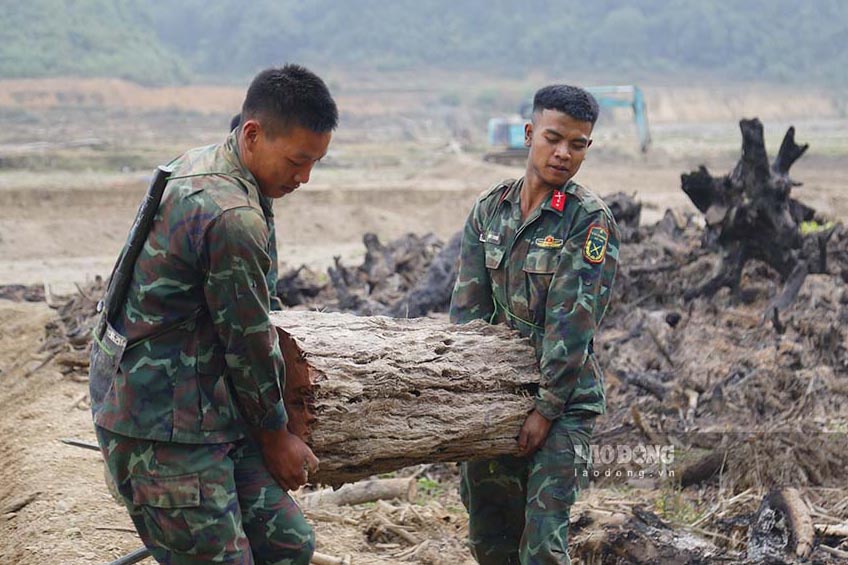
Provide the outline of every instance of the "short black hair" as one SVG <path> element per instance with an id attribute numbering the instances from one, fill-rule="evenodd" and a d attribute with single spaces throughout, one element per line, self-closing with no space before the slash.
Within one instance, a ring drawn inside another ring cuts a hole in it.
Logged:
<path id="1" fill-rule="evenodd" d="M 230 127 L 229 131 L 231 131 L 239 127 L 241 122 L 241 114 L 239 113 L 240 114 L 235 114 L 231 119 L 230 123 Z"/>
<path id="2" fill-rule="evenodd" d="M 594 125 L 598 119 L 599 111 L 598 103 L 590 93 L 579 87 L 562 84 L 554 84 L 539 89 L 534 96 L 533 105 L 533 113 L 540 112 L 545 109 L 554 110 L 564 113 L 579 121 L 589 122 Z"/>
<path id="3" fill-rule="evenodd" d="M 323 80 L 304 67 L 294 64 L 288 64 L 279 68 L 269 68 L 259 73 L 250 84 L 242 107 L 241 118 L 242 125 L 249 119 L 258 119 L 272 136 L 284 131 L 291 126 L 299 126 L 317 133 L 324 133 L 334 130 L 338 123 L 338 112 L 336 104 Z"/>

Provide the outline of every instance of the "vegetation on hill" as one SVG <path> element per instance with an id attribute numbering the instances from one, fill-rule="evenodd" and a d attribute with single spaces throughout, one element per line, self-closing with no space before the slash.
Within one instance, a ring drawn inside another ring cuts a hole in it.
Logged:
<path id="1" fill-rule="evenodd" d="M 848 84 L 848 1 L 750 0 L 742 3 L 729 0 L 602 0 L 564 3 L 553 0 L 527 0 L 521 4 L 508 0 L 393 0 L 309 0 L 255 0 L 251 2 L 191 0 L 134 3 L 127 0 L 31 0 L 26 3 L 6 2 L 0 9 L 0 76 L 103 75 L 169 82 L 201 76 L 244 78 L 260 67 L 292 60 L 325 67 L 388 69 L 434 66 L 453 69 L 471 68 L 507 72 L 540 68 L 559 75 L 577 72 L 614 72 L 623 76 L 706 72 L 719 77 Z"/>
<path id="2" fill-rule="evenodd" d="M 139 82 L 171 82 L 185 80 L 190 76 L 190 70 L 181 60 L 181 56 L 161 41 L 145 15 L 134 9 L 130 0 L 29 0 L 25 2 L 8 1 L 0 3 L 0 78 L 59 76 L 106 76 L 132 79 Z"/>

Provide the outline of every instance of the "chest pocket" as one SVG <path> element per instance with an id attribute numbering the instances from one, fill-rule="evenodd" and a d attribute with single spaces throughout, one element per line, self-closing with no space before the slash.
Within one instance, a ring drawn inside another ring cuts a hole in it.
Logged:
<path id="1" fill-rule="evenodd" d="M 549 287 L 559 264 L 561 248 L 544 249 L 534 246 L 527 252 L 522 269 L 525 275 L 526 286 L 527 290 L 528 313 L 537 324 L 543 323 Z"/>
<path id="2" fill-rule="evenodd" d="M 484 244 L 485 256 L 485 265 L 487 269 L 498 270 L 502 265 L 505 252 L 505 246 L 498 246 L 491 244 Z"/>
<path id="3" fill-rule="evenodd" d="M 554 274 L 559 264 L 561 248 L 545 249 L 533 246 L 528 252 L 525 258 L 523 267 L 523 271 L 530 274 L 550 275 Z"/>

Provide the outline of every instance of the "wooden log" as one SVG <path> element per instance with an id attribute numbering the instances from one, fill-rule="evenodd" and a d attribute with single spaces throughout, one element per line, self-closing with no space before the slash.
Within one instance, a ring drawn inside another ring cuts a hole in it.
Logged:
<path id="1" fill-rule="evenodd" d="M 301 505 L 306 508 L 310 508 L 324 505 L 339 506 L 359 504 L 381 500 L 391 500 L 395 499 L 407 502 L 414 502 L 417 492 L 417 481 L 413 476 L 404 478 L 382 479 L 367 480 L 345 485 L 338 489 L 328 488 L 304 495 L 301 499 Z"/>
<path id="2" fill-rule="evenodd" d="M 788 555 L 795 557 L 806 558 L 812 551 L 815 534 L 809 510 L 795 487 L 770 491 L 764 498 L 751 523 L 747 551 L 748 558 L 756 562 L 781 559 Z"/>
<path id="3" fill-rule="evenodd" d="M 779 494 L 782 507 L 786 513 L 791 527 L 793 544 L 796 557 L 804 558 L 808 557 L 812 550 L 815 534 L 810 513 L 806 504 L 801 497 L 797 488 L 783 488 Z"/>
<path id="4" fill-rule="evenodd" d="M 515 453 L 517 432 L 533 404 L 532 397 L 538 388 L 538 370 L 532 346 L 506 327 L 490 325 L 481 321 L 458 326 L 440 320 L 425 318 L 412 320 L 297 311 L 272 312 L 272 321 L 277 328 L 286 365 L 285 403 L 290 417 L 289 429 L 308 442 L 321 461 L 320 471 L 310 477 L 313 482 L 335 485 L 425 462 L 458 461 Z"/>

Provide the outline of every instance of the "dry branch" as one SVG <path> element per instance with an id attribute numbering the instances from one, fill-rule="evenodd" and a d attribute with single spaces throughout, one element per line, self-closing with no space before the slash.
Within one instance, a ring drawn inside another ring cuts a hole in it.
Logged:
<path id="1" fill-rule="evenodd" d="M 798 557 L 807 557 L 812 550 L 815 534 L 809 510 L 804 502 L 801 498 L 799 491 L 795 488 L 786 488 L 781 490 L 779 494 L 782 504 L 787 516 L 792 529 L 792 536 L 795 547 L 795 555 Z"/>
<path id="2" fill-rule="evenodd" d="M 17 512 L 24 508 L 37 499 L 37 497 L 41 494 L 39 490 L 22 497 L 18 498 L 7 504 L 0 510 L 0 514 L 8 514 Z"/>
<path id="3" fill-rule="evenodd" d="M 830 547 L 826 545 L 821 545 L 817 547 L 824 552 L 844 560 L 848 560 L 848 551 L 843 551 L 836 548 Z"/>
<path id="4" fill-rule="evenodd" d="M 814 530 L 822 536 L 833 537 L 839 537 L 848 538 L 848 523 L 841 524 L 814 524 Z"/>
<path id="5" fill-rule="evenodd" d="M 302 506 L 306 508 L 311 508 L 324 505 L 337 506 L 360 504 L 380 500 L 390 500 L 395 499 L 412 502 L 415 498 L 417 493 L 417 481 L 413 478 L 396 478 L 392 479 L 378 479 L 362 481 L 345 485 L 336 490 L 329 488 L 307 494 L 301 498 Z"/>
<path id="6" fill-rule="evenodd" d="M 340 558 L 316 552 L 314 552 L 310 562 L 313 565 L 351 565 L 351 559 L 349 555 L 346 555 Z"/>

